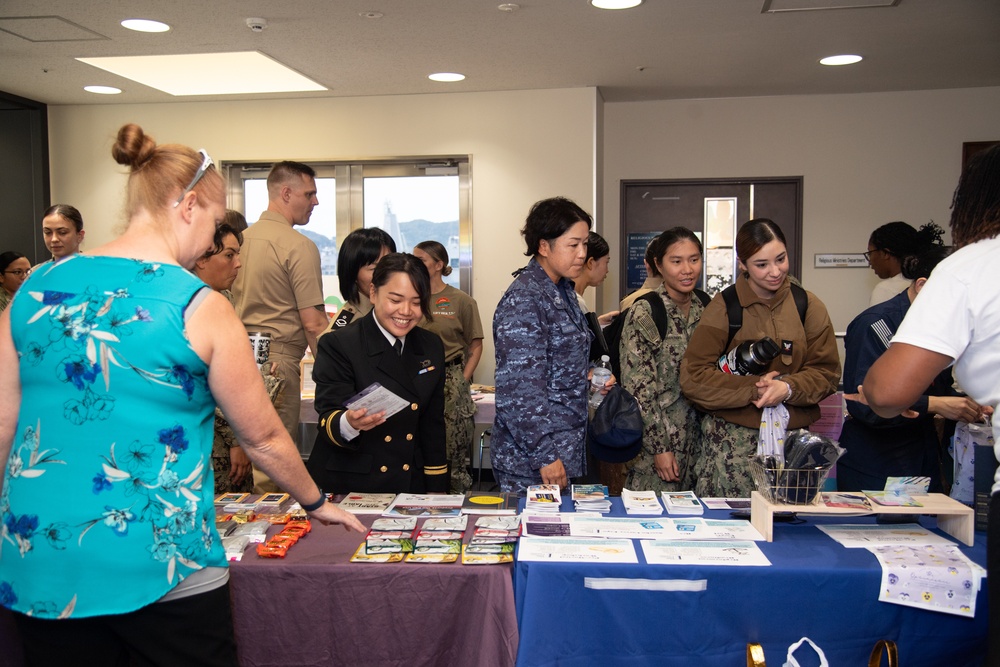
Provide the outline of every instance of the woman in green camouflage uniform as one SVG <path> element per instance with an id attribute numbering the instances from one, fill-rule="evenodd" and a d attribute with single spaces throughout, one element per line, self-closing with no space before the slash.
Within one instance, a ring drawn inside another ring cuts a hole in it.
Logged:
<path id="1" fill-rule="evenodd" d="M 662 340 L 652 315 L 652 305 L 646 300 L 637 300 L 627 312 L 621 340 L 621 385 L 639 401 L 643 411 L 644 428 L 642 450 L 628 465 L 627 488 L 635 490 L 677 491 L 694 489 L 694 468 L 700 437 L 700 416 L 680 391 L 679 370 L 689 339 L 699 320 L 703 309 L 701 301 L 692 295 L 702 272 L 702 244 L 688 228 L 676 227 L 662 233 L 651 242 L 650 248 L 663 283 L 655 292 L 663 302 L 666 310 L 666 329 Z"/>
<path id="2" fill-rule="evenodd" d="M 443 278 L 452 272 L 447 251 L 441 243 L 434 241 L 425 241 L 416 245 L 413 252 L 427 267 L 431 282 L 430 308 L 433 316 L 433 322 L 422 321 L 419 326 L 440 336 L 445 347 L 445 415 L 446 443 L 451 474 L 450 493 L 463 493 L 471 489 L 472 479 L 469 467 L 474 428 L 473 416 L 476 409 L 471 397 L 470 384 L 482 354 L 484 336 L 476 300 L 464 292 L 444 283 Z"/>
<path id="3" fill-rule="evenodd" d="M 227 211 L 225 221 L 217 228 L 214 240 L 214 246 L 195 262 L 193 272 L 210 287 L 232 300 L 230 289 L 241 266 L 239 257 L 242 238 L 239 227 L 246 228 L 245 218 L 236 211 Z M 215 481 L 215 490 L 217 494 L 232 492 L 250 492 L 253 488 L 252 468 L 249 459 L 237 442 L 235 435 L 220 409 L 216 406 L 212 458 Z M 267 392 L 273 403 L 280 390 L 282 381 L 268 371 L 262 371 Z"/>

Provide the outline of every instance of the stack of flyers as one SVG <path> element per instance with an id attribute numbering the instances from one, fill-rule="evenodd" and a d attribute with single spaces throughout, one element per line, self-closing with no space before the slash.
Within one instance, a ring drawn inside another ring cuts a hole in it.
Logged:
<path id="1" fill-rule="evenodd" d="M 527 488 L 527 497 L 525 510 L 529 512 L 552 513 L 559 513 L 561 505 L 561 496 L 559 486 L 554 484 L 543 484 L 539 485 L 532 485 Z"/>
<path id="2" fill-rule="evenodd" d="M 693 491 L 674 492 L 662 491 L 661 495 L 668 514 L 685 516 L 700 515 L 704 514 L 704 508 L 696 495 Z"/>
<path id="3" fill-rule="evenodd" d="M 658 516 L 663 514 L 663 508 L 658 499 L 655 491 L 633 491 L 623 488 L 621 497 L 627 514 L 632 515 L 653 515 Z"/>
<path id="4" fill-rule="evenodd" d="M 414 533 L 416 526 L 416 517 L 411 517 L 389 519 L 385 518 L 376 519 L 365 539 L 365 554 L 411 553 L 414 548 Z"/>
<path id="5" fill-rule="evenodd" d="M 418 533 L 413 552 L 407 556 L 406 562 L 427 563 L 449 563 L 457 561 L 462 547 L 462 542 L 468 519 L 467 514 L 458 517 L 434 518 L 425 520 Z"/>
<path id="6" fill-rule="evenodd" d="M 462 556 L 462 564 L 492 564 L 512 562 L 516 544 L 520 531 L 520 516 L 489 516 L 479 518 L 476 522 L 474 535 L 463 549 Z"/>
<path id="7" fill-rule="evenodd" d="M 609 513 L 611 508 L 611 503 L 608 497 L 608 487 L 600 484 L 573 484 L 571 487 L 571 496 L 577 511 L 593 511 L 601 513 Z"/>

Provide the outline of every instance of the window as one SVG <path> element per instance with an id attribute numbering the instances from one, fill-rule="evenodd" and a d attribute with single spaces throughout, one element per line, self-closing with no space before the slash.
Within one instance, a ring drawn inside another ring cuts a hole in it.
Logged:
<path id="1" fill-rule="evenodd" d="M 316 243 L 322 258 L 324 290 L 329 311 L 336 311 L 343 303 L 336 274 L 339 240 L 355 229 L 372 226 L 384 229 L 395 239 L 398 251 L 411 252 L 417 243 L 427 240 L 440 241 L 448 251 L 453 272 L 444 281 L 471 294 L 471 211 L 469 158 L 448 157 L 344 163 L 334 162 L 308 162 L 315 169 L 319 204 L 314 210 L 308 225 L 294 228 Z M 266 178 L 270 168 L 270 163 L 226 163 L 230 207 L 242 211 L 251 225 L 267 207 Z"/>

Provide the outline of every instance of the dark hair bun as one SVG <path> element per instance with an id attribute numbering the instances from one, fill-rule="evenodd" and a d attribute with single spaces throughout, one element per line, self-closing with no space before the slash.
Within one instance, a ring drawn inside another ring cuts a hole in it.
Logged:
<path id="1" fill-rule="evenodd" d="M 156 141 L 150 136 L 145 134 L 140 126 L 131 123 L 123 126 L 119 130 L 115 144 L 112 148 L 112 155 L 116 162 L 122 165 L 128 166 L 134 170 L 151 158 L 156 148 Z"/>

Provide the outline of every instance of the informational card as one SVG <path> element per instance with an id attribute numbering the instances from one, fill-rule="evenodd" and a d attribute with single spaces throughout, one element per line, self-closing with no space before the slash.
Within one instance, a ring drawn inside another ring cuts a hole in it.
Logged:
<path id="1" fill-rule="evenodd" d="M 647 563 L 657 565 L 672 565 L 676 564 L 695 565 L 753 566 L 770 566 L 770 562 L 753 541 L 700 541 L 654 540 L 640 542 Z"/>
<path id="2" fill-rule="evenodd" d="M 345 407 L 351 410 L 357 410 L 363 408 L 367 410 L 366 414 L 373 414 L 385 411 L 385 420 L 408 406 L 409 402 L 378 383 L 373 383 L 358 394 L 345 401 Z"/>
<path id="3" fill-rule="evenodd" d="M 941 546 L 883 546 L 870 548 L 882 566 L 882 577 L 879 601 L 974 618 L 977 597 L 984 572 L 982 568 L 963 555 L 955 545 Z"/>
<path id="4" fill-rule="evenodd" d="M 849 548 L 865 548 L 878 546 L 901 545 L 917 546 L 926 545 L 934 545 L 943 546 L 950 545 L 954 543 L 916 524 L 871 525 L 831 524 L 816 526 L 823 532 L 843 546 Z"/>
<path id="5" fill-rule="evenodd" d="M 743 520 L 685 519 L 673 519 L 674 524 L 678 531 L 684 533 L 690 533 L 690 538 L 696 540 L 752 541 L 765 541 L 764 537 L 749 521 Z M 694 530 L 688 530 L 692 525 Z"/>
<path id="6" fill-rule="evenodd" d="M 517 556 L 518 561 L 625 563 L 638 563 L 638 559 L 631 540 L 623 539 L 596 539 L 554 537 L 526 540 L 521 540 Z"/>

